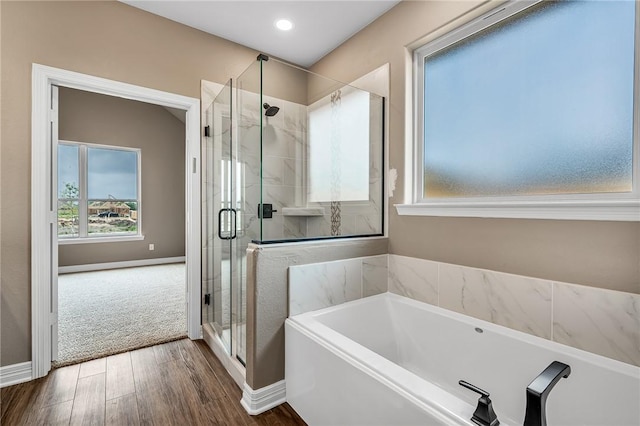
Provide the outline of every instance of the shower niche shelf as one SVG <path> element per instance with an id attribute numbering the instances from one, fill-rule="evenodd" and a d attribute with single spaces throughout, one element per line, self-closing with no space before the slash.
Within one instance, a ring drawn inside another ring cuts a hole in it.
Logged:
<path id="1" fill-rule="evenodd" d="M 309 217 L 324 216 L 325 212 L 324 207 L 283 207 L 282 212 L 283 216 L 292 216 Z"/>

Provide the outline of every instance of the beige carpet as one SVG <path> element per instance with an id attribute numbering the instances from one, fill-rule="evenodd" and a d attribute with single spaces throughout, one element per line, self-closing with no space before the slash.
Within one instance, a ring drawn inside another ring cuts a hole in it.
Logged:
<path id="1" fill-rule="evenodd" d="M 57 367 L 177 339 L 186 336 L 185 273 L 185 265 L 183 263 L 59 275 L 58 282 L 59 317 L 58 359 L 53 365 Z"/>

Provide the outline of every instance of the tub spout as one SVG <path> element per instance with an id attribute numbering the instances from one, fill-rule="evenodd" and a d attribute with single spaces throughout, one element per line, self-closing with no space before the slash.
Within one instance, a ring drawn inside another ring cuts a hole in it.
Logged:
<path id="1" fill-rule="evenodd" d="M 525 415 L 524 426 L 546 426 L 546 400 L 550 392 L 558 381 L 562 378 L 567 378 L 571 372 L 570 366 L 560 362 L 554 361 L 538 376 L 530 383 L 526 390 L 526 411 Z"/>

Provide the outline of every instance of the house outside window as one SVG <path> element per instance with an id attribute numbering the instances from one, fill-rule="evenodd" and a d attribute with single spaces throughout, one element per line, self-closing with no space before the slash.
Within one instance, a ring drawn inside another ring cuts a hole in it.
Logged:
<path id="1" fill-rule="evenodd" d="M 412 204 L 397 206 L 400 214 L 578 219 L 640 220 L 638 177 L 638 40 L 636 3 L 632 1 L 591 1 L 529 2 L 511 1 L 414 51 L 415 123 L 414 170 Z"/>
<path id="2" fill-rule="evenodd" d="M 79 242 L 106 238 L 112 240 L 116 238 L 141 236 L 140 223 L 140 149 L 129 148 L 64 141 L 58 143 L 58 238 L 61 243 Z"/>

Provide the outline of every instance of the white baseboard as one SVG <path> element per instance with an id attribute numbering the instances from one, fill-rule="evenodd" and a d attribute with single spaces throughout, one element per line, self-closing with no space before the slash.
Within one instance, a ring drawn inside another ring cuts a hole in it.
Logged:
<path id="1" fill-rule="evenodd" d="M 178 263 L 185 262 L 185 256 L 180 256 L 178 257 L 158 258 L 126 261 L 82 265 L 62 266 L 58 268 L 58 273 L 61 274 L 94 271 L 112 269 L 118 269 L 132 267 L 147 266 L 163 264 Z"/>
<path id="2" fill-rule="evenodd" d="M 286 391 L 285 380 L 280 381 L 265 387 L 255 390 L 252 389 L 248 384 L 244 383 L 243 394 L 241 404 L 250 415 L 258 415 L 285 402 L 286 402 Z"/>
<path id="3" fill-rule="evenodd" d="M 25 382 L 32 380 L 32 365 L 31 361 L 0 367 L 0 388 L 2 388 L 13 385 Z"/>

